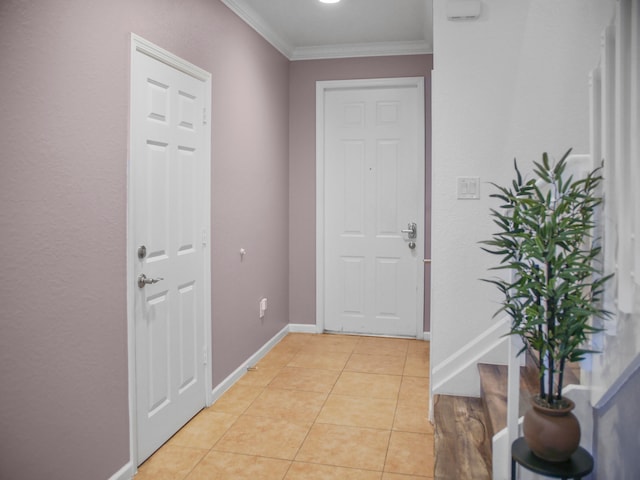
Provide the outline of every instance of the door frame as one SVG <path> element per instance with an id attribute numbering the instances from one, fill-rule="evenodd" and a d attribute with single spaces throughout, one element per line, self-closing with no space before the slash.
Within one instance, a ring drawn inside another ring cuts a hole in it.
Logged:
<path id="1" fill-rule="evenodd" d="M 203 216 L 203 254 L 204 268 L 203 291 L 204 313 L 203 317 L 204 327 L 205 354 L 207 359 L 204 371 L 205 405 L 210 405 L 213 400 L 212 388 L 211 285 L 211 229 L 210 225 L 211 211 L 211 130 L 209 121 L 211 109 L 211 74 L 131 32 L 130 47 L 130 71 L 129 126 L 128 130 L 129 138 L 127 165 L 127 223 L 126 260 L 127 312 L 129 413 L 130 462 L 134 473 L 137 469 L 137 401 L 136 388 L 137 382 L 136 373 L 135 294 L 137 287 L 134 277 L 137 254 L 134 231 L 134 221 L 135 203 L 133 194 L 135 181 L 131 169 L 131 153 L 134 149 L 134 139 L 131 133 L 131 128 L 134 100 L 131 96 L 133 89 L 134 67 L 134 56 L 138 53 L 144 54 L 203 82 L 205 87 L 205 111 L 203 115 L 205 143 L 203 151 L 205 159 L 204 172 L 205 178 Z"/>
<path id="2" fill-rule="evenodd" d="M 400 77 L 396 78 L 384 78 L 345 80 L 316 81 L 316 332 L 321 334 L 324 330 L 324 320 L 325 316 L 324 307 L 325 291 L 324 287 L 325 273 L 324 269 L 325 259 L 324 194 L 325 183 L 324 154 L 324 142 L 325 138 L 324 123 L 324 109 L 326 93 L 332 90 L 377 88 L 416 88 L 417 92 L 420 111 L 418 117 L 418 154 L 423 159 L 418 165 L 418 178 L 423 179 L 419 186 L 422 200 L 418 205 L 419 217 L 423 224 L 422 231 L 426 233 L 425 202 L 425 162 L 426 158 L 425 135 L 425 82 L 424 77 Z M 417 280 L 416 319 L 416 339 L 424 340 L 424 296 L 425 290 L 423 252 L 416 270 Z M 425 235 L 424 245 L 426 249 L 427 239 Z"/>

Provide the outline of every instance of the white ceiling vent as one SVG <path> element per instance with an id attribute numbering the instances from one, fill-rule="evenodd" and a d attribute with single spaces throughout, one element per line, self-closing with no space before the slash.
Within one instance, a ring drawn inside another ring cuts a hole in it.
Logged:
<path id="1" fill-rule="evenodd" d="M 470 20 L 477 19 L 481 13 L 481 0 L 448 0 L 447 5 L 447 16 L 448 20 L 456 21 L 457 20 Z"/>

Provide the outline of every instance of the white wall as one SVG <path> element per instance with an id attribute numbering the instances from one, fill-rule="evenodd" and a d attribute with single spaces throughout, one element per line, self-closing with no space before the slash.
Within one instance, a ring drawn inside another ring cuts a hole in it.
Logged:
<path id="1" fill-rule="evenodd" d="M 612 318 L 604 323 L 605 331 L 594 338 L 594 346 L 604 352 L 592 358 L 592 375 L 585 375 L 592 386 L 592 404 L 601 409 L 612 399 L 620 385 L 640 363 L 640 249 L 638 243 L 640 224 L 640 194 L 635 186 L 640 170 L 638 159 L 640 152 L 640 2 L 636 0 L 622 0 L 617 3 L 616 21 L 612 23 L 607 36 L 603 35 L 602 60 L 593 74 L 593 102 L 596 106 L 593 125 L 593 150 L 601 150 L 605 160 L 605 203 L 603 215 L 604 233 L 604 261 L 606 273 L 614 273 L 615 277 L 607 286 L 604 306 L 613 313 Z"/>
<path id="2" fill-rule="evenodd" d="M 496 263 L 496 258 L 481 251 L 478 242 L 489 237 L 493 230 L 488 209 L 496 205 L 487 197 L 493 191 L 486 182 L 504 183 L 511 180 L 514 156 L 525 171 L 546 151 L 557 158 L 572 146 L 575 153 L 589 153 L 589 113 L 588 74 L 598 62 L 600 51 L 600 32 L 610 22 L 613 11 L 614 0 L 483 0 L 482 17 L 473 21 L 448 21 L 446 17 L 446 0 L 434 0 L 434 61 L 432 101 L 433 120 L 432 301 L 432 384 L 438 384 L 438 366 L 471 341 L 481 335 L 496 321 L 491 318 L 499 306 L 500 298 L 495 288 L 478 280 L 488 275 L 487 269 Z M 479 176 L 481 180 L 481 200 L 456 200 L 456 176 Z M 477 386 L 472 382 L 465 382 L 447 393 L 478 395 Z"/>
<path id="3" fill-rule="evenodd" d="M 640 460 L 636 453 L 640 447 L 638 400 L 640 392 L 640 250 L 638 242 L 640 235 L 640 194 L 635 186 L 640 173 L 638 158 L 640 154 L 640 0 L 622 0 L 617 2 L 617 18 L 603 43 L 603 60 L 593 76 L 593 102 L 596 106 L 593 125 L 593 151 L 601 149 L 605 160 L 604 257 L 605 271 L 616 273 L 613 281 L 608 283 L 605 294 L 606 306 L 614 315 L 604 323 L 605 331 L 594 337 L 594 346 L 603 352 L 592 357 L 583 370 L 583 382 L 591 386 L 591 403 L 595 408 L 593 413 L 595 433 L 596 478 L 640 478 Z"/>

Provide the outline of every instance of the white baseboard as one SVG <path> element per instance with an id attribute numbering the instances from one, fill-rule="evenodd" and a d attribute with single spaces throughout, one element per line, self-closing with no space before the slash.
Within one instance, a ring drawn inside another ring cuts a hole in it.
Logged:
<path id="1" fill-rule="evenodd" d="M 212 403 L 218 399 L 244 375 L 249 367 L 253 366 L 257 363 L 281 340 L 289 333 L 301 333 L 314 334 L 319 333 L 315 324 L 289 324 L 284 327 L 258 350 L 212 390 Z M 117 472 L 112 475 L 109 480 L 131 480 L 135 474 L 135 469 L 132 462 L 129 462 Z M 423 340 L 430 341 L 430 332 L 424 332 Z"/>
<path id="2" fill-rule="evenodd" d="M 112 475 L 108 480 L 130 480 L 134 477 L 135 473 L 135 469 L 132 462 L 130 461 L 121 468 L 121 469 Z"/>
<path id="3" fill-rule="evenodd" d="M 213 389 L 212 394 L 212 403 L 218 399 L 246 373 L 248 368 L 253 366 L 269 352 L 290 330 L 290 325 L 287 325 L 280 330 L 277 334 L 268 341 L 256 352 L 244 362 L 240 366 Z"/>
<path id="4" fill-rule="evenodd" d="M 313 324 L 288 324 L 248 359 L 244 362 L 233 372 L 212 390 L 212 403 L 222 396 L 226 391 L 244 375 L 249 367 L 253 366 L 262 358 L 288 333 L 297 333 L 314 334 L 319 333 L 317 325 Z M 430 340 L 430 332 L 425 332 L 423 340 Z"/>
<path id="5" fill-rule="evenodd" d="M 239 367 L 212 390 L 211 401 L 213 403 L 219 398 L 244 375 L 249 367 L 253 366 L 268 353 L 271 349 L 290 332 L 294 332 L 315 333 L 315 325 L 286 325 L 257 351 L 244 362 Z M 131 460 L 117 472 L 112 475 L 109 480 L 129 480 L 133 479 L 136 472 L 136 468 Z"/>
<path id="6" fill-rule="evenodd" d="M 318 329 L 317 325 L 313 324 L 289 324 L 289 332 L 294 333 L 313 333 L 311 334 L 322 333 Z M 424 332 L 422 336 L 418 336 L 418 340 L 430 341 L 430 332 Z"/>
<path id="7" fill-rule="evenodd" d="M 313 324 L 289 324 L 289 332 L 294 333 L 313 333 L 311 334 L 319 333 L 317 325 Z"/>

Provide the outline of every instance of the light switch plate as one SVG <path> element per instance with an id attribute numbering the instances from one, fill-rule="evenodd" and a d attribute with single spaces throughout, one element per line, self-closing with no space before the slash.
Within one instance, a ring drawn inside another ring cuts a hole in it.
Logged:
<path id="1" fill-rule="evenodd" d="M 479 177 L 457 177 L 457 199 L 480 199 L 480 181 Z"/>

